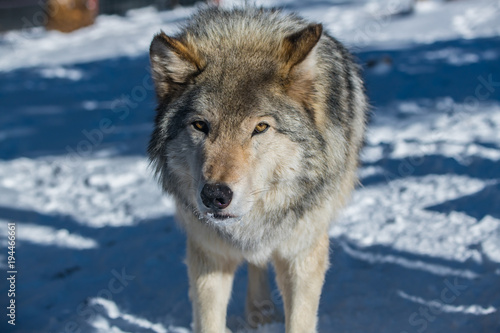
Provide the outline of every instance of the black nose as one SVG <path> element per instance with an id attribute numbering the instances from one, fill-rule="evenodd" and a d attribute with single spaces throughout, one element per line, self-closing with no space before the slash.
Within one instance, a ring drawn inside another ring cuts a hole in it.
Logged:
<path id="1" fill-rule="evenodd" d="M 219 184 L 215 184 L 205 184 L 201 192 L 201 198 L 203 203 L 207 208 L 218 209 L 224 209 L 229 206 L 232 199 L 233 194 L 231 189 L 227 185 Z"/>

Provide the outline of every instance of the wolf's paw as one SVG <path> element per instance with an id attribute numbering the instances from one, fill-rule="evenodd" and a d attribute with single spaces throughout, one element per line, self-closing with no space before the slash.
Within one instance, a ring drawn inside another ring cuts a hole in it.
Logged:
<path id="1" fill-rule="evenodd" d="M 274 322 L 279 321 L 281 318 L 274 303 L 271 301 L 262 301 L 260 302 L 255 302 L 251 305 L 247 305 L 246 314 L 246 318 L 248 325 L 252 328 L 257 328 L 260 326 Z"/>

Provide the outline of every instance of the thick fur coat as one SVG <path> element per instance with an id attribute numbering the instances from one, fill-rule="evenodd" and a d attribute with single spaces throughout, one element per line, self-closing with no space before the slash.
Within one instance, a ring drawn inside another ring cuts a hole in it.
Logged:
<path id="1" fill-rule="evenodd" d="M 328 226 L 348 198 L 355 185 L 358 154 L 363 141 L 367 104 L 358 69 L 347 50 L 336 40 L 323 31 L 322 26 L 278 10 L 249 8 L 228 10 L 210 8 L 197 13 L 178 35 L 168 36 L 162 32 L 152 40 L 150 55 L 158 102 L 156 121 L 149 148 L 149 155 L 163 189 L 175 198 L 179 222 L 186 231 L 188 239 L 187 260 L 195 332 L 222 333 L 225 329 L 225 319 L 234 271 L 243 260 L 249 263 L 249 281 L 246 318 L 255 326 L 273 320 L 267 316 L 255 316 L 260 310 L 258 305 L 270 300 L 265 267 L 269 261 L 274 264 L 277 282 L 283 297 L 287 333 L 316 332 L 316 315 L 325 272 L 328 266 Z"/>

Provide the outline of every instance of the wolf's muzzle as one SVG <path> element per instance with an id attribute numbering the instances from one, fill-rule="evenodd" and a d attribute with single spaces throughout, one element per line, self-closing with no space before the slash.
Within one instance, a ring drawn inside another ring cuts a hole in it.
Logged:
<path id="1" fill-rule="evenodd" d="M 220 210 L 227 208 L 231 202 L 233 194 L 232 190 L 227 186 L 223 184 L 215 183 L 217 184 L 205 184 L 200 194 L 203 204 L 208 208 Z"/>

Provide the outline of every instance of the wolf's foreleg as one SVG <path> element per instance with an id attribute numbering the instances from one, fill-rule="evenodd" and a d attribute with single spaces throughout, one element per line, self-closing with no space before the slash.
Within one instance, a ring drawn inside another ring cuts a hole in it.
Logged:
<path id="1" fill-rule="evenodd" d="M 285 253 L 277 252 L 274 257 L 274 263 L 276 271 L 277 282 L 282 294 L 284 303 L 286 333 L 316 333 L 317 317 L 320 296 L 325 274 L 328 267 L 329 241 L 328 235 L 325 233 L 306 251 L 300 253 L 293 257 L 288 257 Z"/>
<path id="2" fill-rule="evenodd" d="M 258 266 L 248 263 L 248 283 L 246 303 L 245 311 L 246 315 L 246 320 L 250 327 L 256 328 L 260 325 L 272 322 L 277 316 L 275 305 L 272 299 L 270 289 L 268 271 L 267 266 Z"/>
<path id="3" fill-rule="evenodd" d="M 237 268 L 238 262 L 219 256 L 214 253 L 206 251 L 198 246 L 188 238 L 187 247 L 187 260 L 190 289 L 189 293 L 193 307 L 193 333 L 226 333 L 226 316 L 227 306 L 231 292 L 235 269 Z"/>

